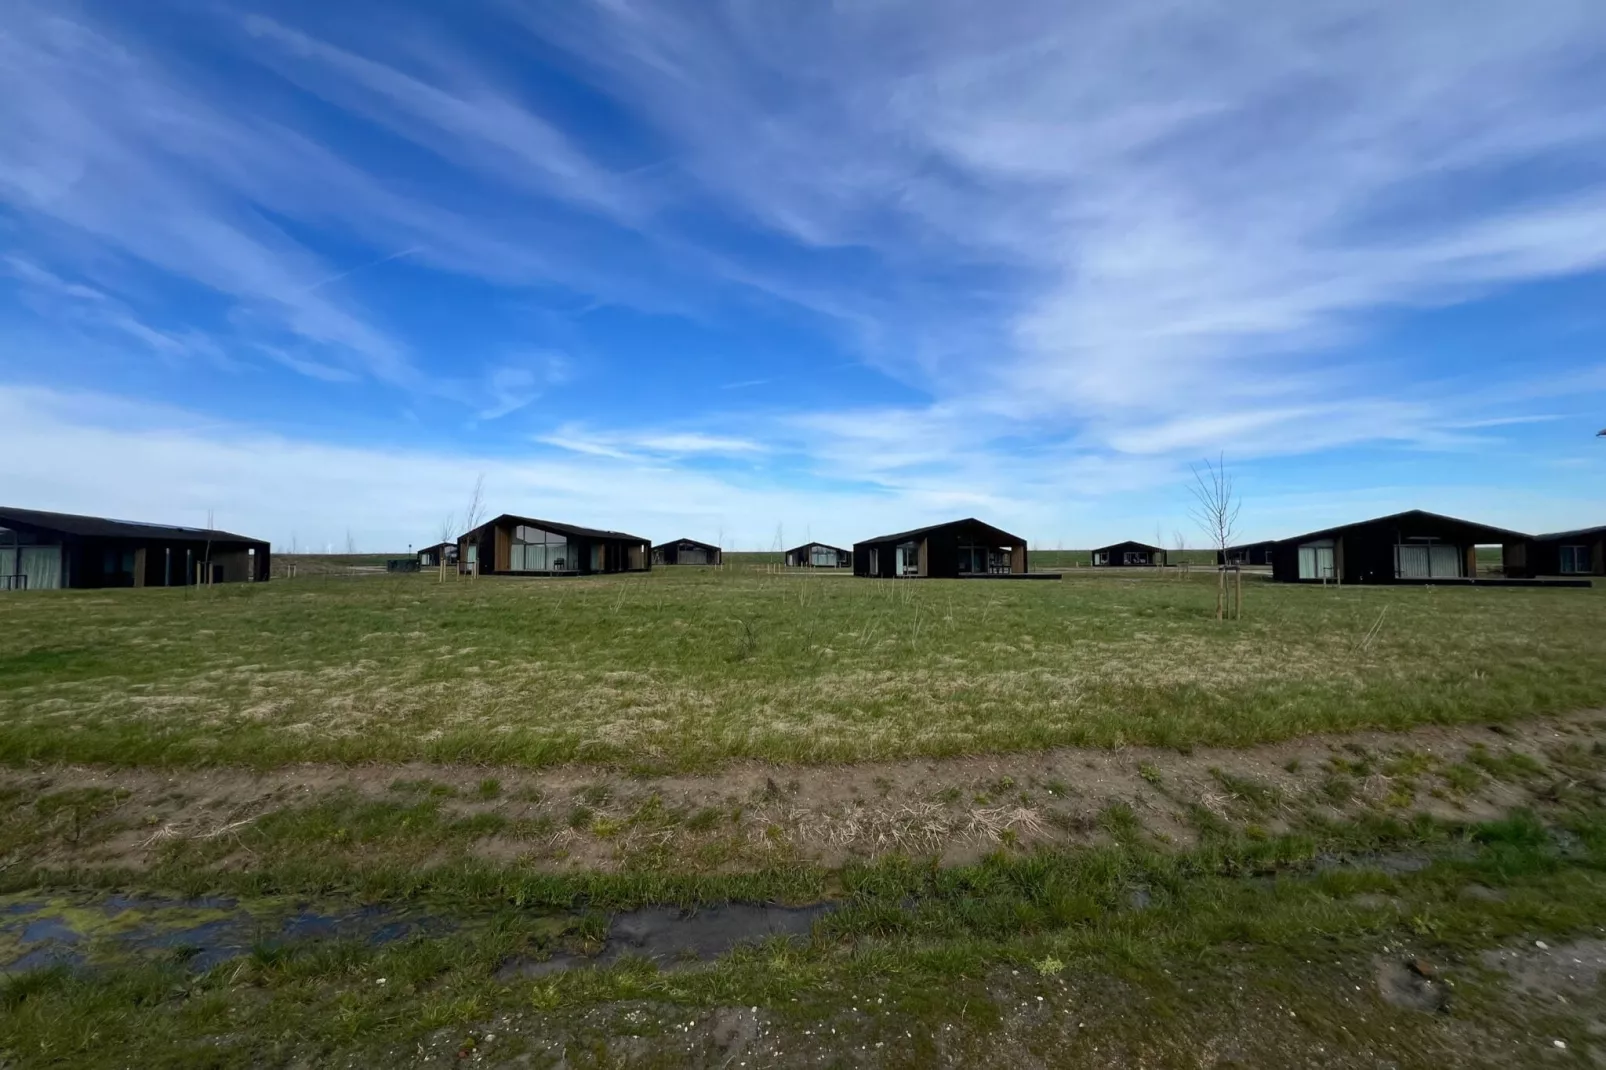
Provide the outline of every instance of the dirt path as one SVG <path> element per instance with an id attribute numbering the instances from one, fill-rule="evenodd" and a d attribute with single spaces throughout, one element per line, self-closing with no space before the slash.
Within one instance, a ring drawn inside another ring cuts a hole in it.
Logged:
<path id="1" fill-rule="evenodd" d="M 1185 846 L 1195 838 L 1201 810 L 1222 820 L 1278 832 L 1297 816 L 1343 816 L 1368 811 L 1480 820 L 1581 785 L 1597 791 L 1606 761 L 1606 710 L 1493 726 L 1424 727 L 1408 732 L 1320 736 L 1242 750 L 1070 749 L 961 759 L 799 767 L 744 763 L 707 775 L 631 778 L 613 770 L 579 766 L 539 770 L 460 765 L 293 766 L 260 773 L 230 768 L 165 770 L 65 767 L 0 770 L 0 787 L 24 803 L 86 794 L 98 798 L 93 817 L 106 836 L 75 834 L 23 849 L 32 862 L 141 866 L 173 839 L 206 839 L 248 828 L 264 814 L 339 801 L 429 802 L 450 819 L 490 815 L 463 835 L 441 832 L 440 849 L 558 869 L 611 869 L 669 856 L 696 869 L 730 871 L 791 858 L 835 865 L 896 850 L 941 855 L 948 864 L 966 863 L 1001 845 L 1096 842 L 1111 810 L 1126 811 L 1160 842 Z"/>

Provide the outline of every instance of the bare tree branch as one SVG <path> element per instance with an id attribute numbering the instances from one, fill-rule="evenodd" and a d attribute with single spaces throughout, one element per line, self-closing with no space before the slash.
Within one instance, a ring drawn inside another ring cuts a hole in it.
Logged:
<path id="1" fill-rule="evenodd" d="M 477 475 L 469 501 L 464 513 L 464 525 L 465 531 L 471 531 L 479 526 L 485 518 L 484 489 L 484 473 Z"/>
<path id="2" fill-rule="evenodd" d="M 1189 466 L 1195 480 L 1190 489 L 1194 498 L 1194 504 L 1189 511 L 1190 516 L 1207 536 L 1213 549 L 1225 551 L 1234 539 L 1241 503 L 1236 495 L 1232 478 L 1225 469 L 1223 455 L 1214 464 L 1205 458 L 1203 472 L 1196 466 Z"/>
<path id="3" fill-rule="evenodd" d="M 1189 514 L 1208 537 L 1214 549 L 1218 551 L 1222 564 L 1218 573 L 1216 619 L 1222 621 L 1227 597 L 1226 551 L 1234 539 L 1241 504 L 1235 493 L 1232 479 L 1225 468 L 1224 455 L 1219 455 L 1215 465 L 1205 458 L 1203 472 L 1197 466 L 1189 466 L 1195 479 L 1190 489 L 1195 500 Z"/>

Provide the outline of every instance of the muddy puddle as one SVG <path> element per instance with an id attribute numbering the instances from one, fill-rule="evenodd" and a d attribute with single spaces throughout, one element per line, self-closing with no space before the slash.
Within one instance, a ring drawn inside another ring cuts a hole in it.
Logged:
<path id="1" fill-rule="evenodd" d="M 115 896 L 93 900 L 13 897 L 0 901 L 0 970 L 19 972 L 59 965 L 83 967 L 124 956 L 171 956 L 200 971 L 260 949 L 337 938 L 380 945 L 417 933 L 442 934 L 453 928 L 446 920 L 379 907 L 326 911 L 300 905 L 243 903 L 223 898 L 181 900 Z"/>
<path id="2" fill-rule="evenodd" d="M 444 937 L 492 920 L 498 914 L 442 916 L 418 907 L 308 905 L 303 902 L 245 902 L 222 898 L 184 900 L 117 896 L 88 898 L 0 896 L 0 973 L 15 973 L 59 965 L 91 969 L 129 957 L 165 957 L 198 972 L 239 957 L 331 941 L 358 941 L 378 947 L 415 936 Z M 776 939 L 808 941 L 817 922 L 844 904 L 826 903 L 795 907 L 748 903 L 727 903 L 689 909 L 653 905 L 604 917 L 567 911 L 530 912 L 519 915 L 532 937 L 525 949 L 505 961 L 498 974 L 505 979 L 530 977 L 642 958 L 667 971 L 716 960 L 737 948 Z M 1426 851 L 1323 853 L 1301 865 L 1245 876 L 1255 882 L 1305 879 L 1336 870 L 1371 870 L 1393 878 L 1418 873 L 1438 859 L 1463 853 L 1453 848 L 1435 855 Z M 1136 911 L 1153 909 L 1153 891 L 1140 883 L 1122 892 L 1122 908 Z M 906 900 L 905 909 L 918 910 L 918 900 Z"/>
<path id="3" fill-rule="evenodd" d="M 280 903 L 244 903 L 228 899 L 167 900 L 117 896 L 92 900 L 15 897 L 0 899 L 0 973 L 18 973 L 56 966 L 87 970 L 129 957 L 177 959 L 198 972 L 240 957 L 268 950 L 338 940 L 381 946 L 416 935 L 443 936 L 474 922 L 377 906 L 338 910 Z M 599 939 L 563 941 L 560 935 L 578 927 L 583 916 L 569 913 L 540 914 L 555 942 L 540 954 L 511 959 L 501 971 L 505 977 L 534 976 L 589 965 L 608 965 L 630 957 L 645 958 L 665 969 L 713 960 L 739 946 L 777 938 L 808 939 L 815 921 L 834 908 L 829 904 L 795 907 L 731 903 L 692 909 L 649 907 L 612 915 Z"/>
<path id="4" fill-rule="evenodd" d="M 662 970 L 714 960 L 740 946 L 778 938 L 807 940 L 816 921 L 835 908 L 832 904 L 792 907 L 733 903 L 686 910 L 663 907 L 649 907 L 613 916 L 599 954 L 587 955 L 560 952 L 544 959 L 518 957 L 505 964 L 500 972 L 503 977 L 532 977 L 590 965 L 608 965 L 630 957 L 652 961 Z"/>

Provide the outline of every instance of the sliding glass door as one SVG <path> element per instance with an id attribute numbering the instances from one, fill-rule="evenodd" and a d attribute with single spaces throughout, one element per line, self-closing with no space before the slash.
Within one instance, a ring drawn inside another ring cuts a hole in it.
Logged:
<path id="1" fill-rule="evenodd" d="M 1298 579 L 1303 580 L 1329 580 L 1336 579 L 1335 555 L 1335 545 L 1331 539 L 1298 546 Z"/>

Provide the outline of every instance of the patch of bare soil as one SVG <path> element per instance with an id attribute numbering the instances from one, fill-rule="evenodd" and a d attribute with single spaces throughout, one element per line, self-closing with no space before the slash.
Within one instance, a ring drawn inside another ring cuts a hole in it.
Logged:
<path id="1" fill-rule="evenodd" d="M 1449 1007 L 1450 988 L 1434 967 L 1423 959 L 1415 957 L 1403 959 L 1390 957 L 1378 959 L 1376 972 L 1376 982 L 1380 996 L 1388 1004 L 1405 1009 L 1426 1012 L 1443 1012 Z"/>
<path id="2" fill-rule="evenodd" d="M 1488 951 L 1482 957 L 1483 965 L 1507 973 L 1516 992 L 1550 1001 L 1566 1002 L 1595 992 L 1606 969 L 1606 939 L 1584 939 L 1552 946 L 1540 940 L 1526 946 Z"/>
<path id="3" fill-rule="evenodd" d="M 99 838 L 75 826 L 49 841 L 19 847 L 9 862 L 144 867 L 172 840 L 237 840 L 245 845 L 252 824 L 267 813 L 349 798 L 407 803 L 433 798 L 449 816 L 499 815 L 495 825 L 442 848 L 490 860 L 557 869 L 608 869 L 656 861 L 713 873 L 796 859 L 834 865 L 895 851 L 939 855 L 949 864 L 967 863 L 999 847 L 1097 842 L 1112 811 L 1129 814 L 1159 843 L 1187 846 L 1203 813 L 1275 834 L 1298 817 L 1428 813 L 1443 818 L 1478 820 L 1577 791 L 1606 792 L 1606 715 L 1591 713 L 1486 727 L 1426 727 L 1407 732 L 1321 736 L 1248 749 L 1059 749 L 1027 754 L 819 767 L 740 763 L 711 774 L 632 778 L 605 767 L 574 766 L 537 770 L 460 765 L 293 766 L 260 773 L 231 768 L 167 771 L 62 766 L 0 770 L 0 789 L 19 791 L 23 803 L 70 790 L 105 789 L 96 820 L 114 832 Z"/>
<path id="4" fill-rule="evenodd" d="M 1422 990 L 1421 964 L 1389 957 L 1387 974 L 1397 965 L 1409 976 L 1410 998 L 1391 998 L 1392 987 L 1368 984 L 1378 966 L 1360 957 L 1266 972 L 1249 959 L 1235 965 L 1149 977 L 1143 980 L 1098 974 L 1039 975 L 1033 971 L 1003 971 L 965 999 L 963 1014 L 950 1007 L 921 1016 L 883 1006 L 875 980 L 852 985 L 828 1008 L 795 1000 L 775 1006 L 695 1008 L 643 1001 L 621 1002 L 568 1013 L 520 1012 L 438 1034 L 421 1045 L 387 1052 L 386 1065 L 425 1067 L 567 1065 L 566 1056 L 585 1051 L 589 1064 L 628 1067 L 756 1067 L 1063 1068 L 1194 1067 L 1218 1070 L 1299 1066 L 1327 1070 L 1441 1070 L 1446 1067 L 1500 1068 L 1583 1064 L 1567 1061 L 1599 1054 L 1588 1040 L 1558 1048 L 1553 1030 L 1537 1030 L 1523 1007 L 1509 1003 L 1464 1010 Z M 1603 1002 L 1595 996 L 1561 1012 L 1551 1026 L 1583 1027 Z"/>

